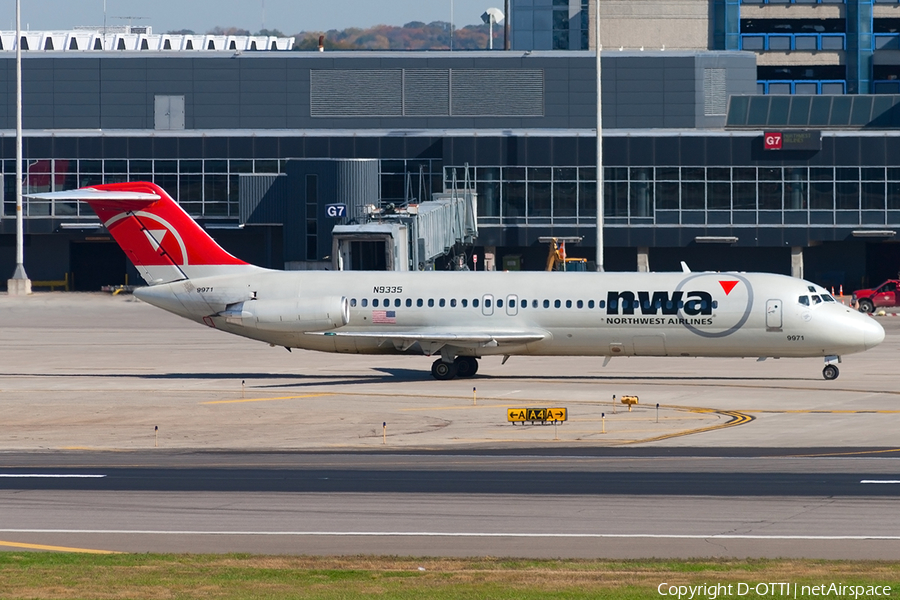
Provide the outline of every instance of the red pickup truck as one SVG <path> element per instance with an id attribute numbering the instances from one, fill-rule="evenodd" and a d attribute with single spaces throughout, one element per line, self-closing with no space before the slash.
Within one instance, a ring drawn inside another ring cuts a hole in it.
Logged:
<path id="1" fill-rule="evenodd" d="M 895 279 L 891 279 L 872 289 L 865 289 L 854 291 L 852 295 L 852 300 L 858 302 L 858 307 L 860 312 L 869 313 L 873 313 L 876 308 L 887 307 L 891 307 L 900 305 L 900 299 L 898 299 L 898 285 L 900 285 L 900 280 Z"/>

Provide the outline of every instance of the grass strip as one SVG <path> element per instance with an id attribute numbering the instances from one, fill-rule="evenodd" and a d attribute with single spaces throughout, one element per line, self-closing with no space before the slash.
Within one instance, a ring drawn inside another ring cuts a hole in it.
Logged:
<path id="1" fill-rule="evenodd" d="M 891 586 L 891 598 L 900 595 L 900 563 L 870 561 L 772 560 L 547 560 L 482 558 L 460 559 L 384 557 L 327 557 L 228 555 L 164 555 L 142 554 L 96 555 L 0 551 L 0 599 L 110 599 L 133 598 L 162 599 L 304 599 L 347 600 L 357 598 L 376 598 L 388 600 L 503 599 L 517 600 L 674 598 L 658 593 L 659 586 L 732 584 L 733 593 L 696 593 L 693 598 L 768 598 L 793 597 L 793 593 L 758 593 L 752 588 L 758 583 L 786 583 L 802 585 Z M 849 598 L 853 595 L 820 593 L 798 597 Z M 749 585 L 747 593 L 737 594 L 738 582 Z"/>

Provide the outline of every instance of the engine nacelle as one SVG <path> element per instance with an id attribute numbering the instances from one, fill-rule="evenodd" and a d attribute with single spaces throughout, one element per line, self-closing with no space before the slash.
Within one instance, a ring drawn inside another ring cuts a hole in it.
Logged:
<path id="1" fill-rule="evenodd" d="M 350 321 L 349 302 L 346 297 L 331 296 L 327 297 L 301 298 L 289 300 L 251 300 L 229 305 L 226 310 L 216 316 L 226 317 L 226 322 L 267 331 L 288 332 L 308 332 L 325 331 L 346 325 Z"/>

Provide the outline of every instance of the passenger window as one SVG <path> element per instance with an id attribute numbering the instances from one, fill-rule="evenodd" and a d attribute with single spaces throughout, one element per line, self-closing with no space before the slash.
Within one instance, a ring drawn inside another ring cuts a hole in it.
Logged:
<path id="1" fill-rule="evenodd" d="M 445 299 L 441 298 L 439 301 L 439 307 L 444 308 L 446 303 L 445 300 Z"/>
<path id="2" fill-rule="evenodd" d="M 396 307 L 400 307 L 401 305 L 401 300 L 398 298 L 397 297 L 394 301 L 394 306 Z"/>
<path id="3" fill-rule="evenodd" d="M 372 306 L 374 307 L 378 307 L 379 305 L 379 300 L 377 299 L 373 299 L 372 302 Z"/>
<path id="4" fill-rule="evenodd" d="M 678 301 L 678 309 L 683 309 L 684 307 L 684 302 L 682 301 Z"/>
<path id="5" fill-rule="evenodd" d="M 386 298 L 385 298 L 383 302 L 383 306 L 386 307 L 390 307 L 390 299 Z"/>
<path id="6" fill-rule="evenodd" d="M 412 299 L 408 298 L 407 298 L 405 302 L 407 308 L 412 306 Z"/>
<path id="7" fill-rule="evenodd" d="M 707 309 L 707 302 L 706 300 L 702 300 L 700 303 L 700 307 L 702 311 L 703 310 Z"/>
<path id="8" fill-rule="evenodd" d="M 536 299 L 532 301 L 532 308 L 538 308 L 538 299 L 537 301 Z"/>
<path id="9" fill-rule="evenodd" d="M 503 306 L 503 299 L 497 299 L 496 304 L 497 308 L 502 308 Z"/>
<path id="10" fill-rule="evenodd" d="M 354 298 L 350 300 L 350 306 L 352 307 L 356 307 L 357 303 L 357 300 Z"/>
<path id="11" fill-rule="evenodd" d="M 583 308 L 584 304 L 582 300 L 578 300 L 576 304 L 576 307 L 580 309 Z"/>
<path id="12" fill-rule="evenodd" d="M 594 300 L 589 300 L 588 303 L 588 307 L 589 309 L 593 309 L 595 305 Z"/>
<path id="13" fill-rule="evenodd" d="M 527 300 L 524 300 L 524 299 L 520 301 L 520 307 L 523 309 L 527 308 L 528 304 Z"/>
<path id="14" fill-rule="evenodd" d="M 718 302 L 717 300 L 713 300 L 712 303 L 712 307 L 713 309 L 717 309 L 718 307 Z"/>
<path id="15" fill-rule="evenodd" d="M 428 307 L 434 307 L 434 299 L 428 299 Z"/>
<path id="16" fill-rule="evenodd" d="M 484 307 L 489 309 L 490 308 L 492 307 L 492 302 L 490 298 L 485 298 L 484 303 Z"/>
<path id="17" fill-rule="evenodd" d="M 468 300 L 466 299 L 462 299 L 461 302 L 461 306 L 464 308 L 466 308 L 468 304 Z"/>
<path id="18" fill-rule="evenodd" d="M 543 306 L 545 309 L 550 307 L 550 302 L 548 299 L 544 299 L 546 300 L 543 300 Z"/>
<path id="19" fill-rule="evenodd" d="M 363 307 L 367 307 L 368 303 L 368 300 L 364 298 L 364 299 L 361 300 L 361 306 Z"/>
<path id="20" fill-rule="evenodd" d="M 572 307 L 572 301 L 570 300 L 566 300 L 565 304 L 567 309 Z"/>
<path id="21" fill-rule="evenodd" d="M 450 302 L 450 307 L 455 307 L 457 306 L 457 302 L 456 299 L 451 299 Z"/>
<path id="22" fill-rule="evenodd" d="M 636 301 L 633 301 L 633 308 L 637 309 L 640 308 L 640 303 L 638 300 L 634 300 Z"/>
<path id="23" fill-rule="evenodd" d="M 561 300 L 557 299 L 554 302 L 554 307 L 558 309 L 559 308 L 561 308 Z"/>
<path id="24" fill-rule="evenodd" d="M 810 301 L 808 296 L 801 296 L 798 298 L 798 302 L 802 305 L 808 306 L 810 305 Z"/>
<path id="25" fill-rule="evenodd" d="M 478 308 L 479 306 L 479 299 L 475 298 L 477 299 L 473 299 L 472 304 L 473 308 Z"/>
<path id="26" fill-rule="evenodd" d="M 606 301 L 604 300 L 600 300 L 598 303 L 598 308 L 603 309 L 606 307 Z"/>
<path id="27" fill-rule="evenodd" d="M 666 301 L 666 308 L 667 310 L 671 310 L 673 308 L 673 304 L 671 300 L 667 300 L 669 301 Z"/>
<path id="28" fill-rule="evenodd" d="M 650 307 L 650 301 L 648 300 L 643 302 L 643 308 L 645 309 L 649 309 Z"/>
<path id="29" fill-rule="evenodd" d="M 416 300 L 416 306 L 419 307 L 423 307 L 424 301 L 423 303 L 423 299 L 420 298 Z"/>

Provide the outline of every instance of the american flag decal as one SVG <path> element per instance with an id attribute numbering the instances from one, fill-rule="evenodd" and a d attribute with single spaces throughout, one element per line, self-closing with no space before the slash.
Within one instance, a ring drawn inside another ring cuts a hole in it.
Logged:
<path id="1" fill-rule="evenodd" d="M 396 324 L 396 311 L 392 310 L 374 310 L 372 313 L 372 324 Z"/>

